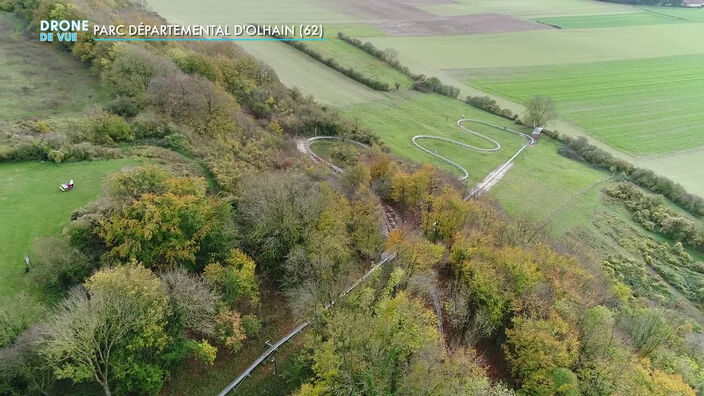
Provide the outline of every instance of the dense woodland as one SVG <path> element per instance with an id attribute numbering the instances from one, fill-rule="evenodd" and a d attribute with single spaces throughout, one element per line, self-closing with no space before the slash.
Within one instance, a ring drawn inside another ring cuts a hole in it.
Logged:
<path id="1" fill-rule="evenodd" d="M 81 35 L 79 43 L 65 48 L 111 89 L 114 98 L 95 113 L 75 119 L 23 122 L 0 153 L 2 160 L 78 161 L 142 153 L 154 163 L 116 173 L 108 180 L 105 197 L 75 212 L 62 234 L 37 240 L 32 254 L 36 263 L 31 274 L 46 292 L 47 303 L 0 308 L 0 394 L 157 394 L 179 364 L 214 365 L 218 349 L 229 349 L 231 358 L 262 329 L 261 310 L 272 290 L 282 294 L 296 318 L 318 314 L 296 356 L 298 368 L 288 376 L 300 395 L 375 394 L 421 395 L 606 394 L 693 395 L 704 390 L 704 337 L 700 325 L 637 295 L 619 274 L 605 270 L 595 254 L 573 240 L 554 241 L 544 227 L 527 219 L 511 219 L 489 200 L 465 201 L 457 181 L 430 165 L 419 167 L 400 162 L 384 151 L 371 131 L 363 130 L 278 82 L 274 71 L 232 45 L 184 43 L 117 44 L 92 41 L 90 35 Z M 31 31 L 42 18 L 159 23 L 161 18 L 127 1 L 5 0 L 2 5 L 25 18 Z M 293 135 L 340 135 L 373 144 L 373 149 L 361 155 L 345 155 L 347 172 L 338 177 L 294 150 Z M 668 237 L 681 234 L 665 218 L 643 212 L 652 208 L 637 194 L 613 190 L 646 225 Z M 364 272 L 383 250 L 396 252 L 398 257 L 330 310 L 323 309 Z M 405 222 L 384 238 L 378 201 L 390 204 Z M 431 295 L 440 295 L 440 318 L 431 301 Z"/>

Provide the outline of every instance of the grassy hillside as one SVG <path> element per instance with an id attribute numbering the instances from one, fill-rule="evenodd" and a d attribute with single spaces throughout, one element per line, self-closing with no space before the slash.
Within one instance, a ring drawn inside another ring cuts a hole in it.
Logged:
<path id="1" fill-rule="evenodd" d="M 242 46 L 246 51 L 273 67 L 281 81 L 289 87 L 297 87 L 306 95 L 314 95 L 319 102 L 330 105 L 341 106 L 358 103 L 369 102 L 381 99 L 385 97 L 383 93 L 374 90 L 328 67 L 294 48 L 282 43 L 268 42 L 249 42 Z"/>
<path id="2" fill-rule="evenodd" d="M 54 235 L 60 232 L 63 225 L 67 223 L 72 211 L 94 200 L 101 194 L 104 180 L 108 174 L 139 162 L 133 160 L 111 160 L 107 161 L 83 162 L 57 165 L 50 163 L 41 163 L 33 162 L 0 164 L 0 180 L 4 180 L 0 194 L 0 236 L 0 296 L 11 295 L 31 286 L 25 282 L 23 255 L 29 252 L 32 239 L 38 236 Z M 58 186 L 72 178 L 76 186 L 74 190 L 67 192 L 60 192 Z"/>
<path id="3" fill-rule="evenodd" d="M 699 110 L 704 103 L 704 74 L 695 72 L 704 62 L 704 55 L 685 56 L 572 65 L 547 66 L 519 68 L 472 70 L 467 72 L 469 83 L 483 90 L 501 95 L 516 101 L 524 103 L 534 95 L 538 94 L 550 96 L 557 102 L 561 117 L 574 122 L 599 139 L 620 150 L 635 154 L 648 154 L 663 153 L 701 146 L 704 115 Z"/>
<path id="4" fill-rule="evenodd" d="M 10 13 L 0 11 L 0 35 L 4 39 L 0 43 L 0 122 L 38 115 L 46 115 L 80 111 L 86 107 L 100 101 L 103 96 L 97 81 L 83 66 L 71 59 L 69 55 L 43 45 L 33 38 L 29 40 L 25 38 L 19 19 Z"/>

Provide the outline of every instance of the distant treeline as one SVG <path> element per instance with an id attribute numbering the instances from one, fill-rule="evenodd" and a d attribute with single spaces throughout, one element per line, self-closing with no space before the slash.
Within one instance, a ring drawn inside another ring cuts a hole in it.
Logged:
<path id="1" fill-rule="evenodd" d="M 359 71 L 351 67 L 345 67 L 341 65 L 332 57 L 327 58 L 315 50 L 309 47 L 305 43 L 298 41 L 282 41 L 286 44 L 295 48 L 318 61 L 356 81 L 361 83 L 377 91 L 391 91 L 391 86 L 387 83 L 365 75 Z M 273 38 L 282 39 L 286 37 L 276 35 L 272 35 Z"/>
<path id="2" fill-rule="evenodd" d="M 407 75 L 413 79 L 413 89 L 426 93 L 431 92 L 450 97 L 457 98 L 460 92 L 459 88 L 444 84 L 436 77 L 428 77 L 422 74 L 413 74 L 408 67 L 401 65 L 397 58 L 388 51 L 378 49 L 372 43 L 368 42 L 364 43 L 360 40 L 346 35 L 342 32 L 338 32 L 337 37 L 342 40 L 358 48 L 383 61 L 392 67 Z"/>

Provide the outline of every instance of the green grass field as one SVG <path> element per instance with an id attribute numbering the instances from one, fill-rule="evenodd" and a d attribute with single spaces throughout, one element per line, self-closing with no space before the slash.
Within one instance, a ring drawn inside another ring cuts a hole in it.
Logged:
<path id="1" fill-rule="evenodd" d="M 641 165 L 657 170 L 665 175 L 677 175 L 677 181 L 685 186 L 689 192 L 700 195 L 704 197 L 704 183 L 701 182 L 704 180 L 704 166 L 700 166 L 704 163 L 704 149 L 686 151 L 669 155 L 648 157 L 641 159 Z"/>
<path id="2" fill-rule="evenodd" d="M 562 118 L 572 121 L 611 146 L 631 154 L 659 154 L 697 147 L 704 145 L 704 114 L 700 110 L 704 104 L 704 73 L 693 72 L 704 64 L 704 55 L 687 56 L 594 63 L 589 64 L 474 70 L 468 71 L 469 83 L 485 91 L 495 93 L 524 104 L 534 95 L 538 94 L 550 96 L 556 101 Z"/>
<path id="3" fill-rule="evenodd" d="M 516 130 L 520 129 L 511 122 L 476 109 L 460 101 L 437 95 L 401 92 L 392 99 L 354 106 L 345 109 L 344 113 L 347 118 L 359 121 L 364 125 L 374 129 L 395 155 L 410 161 L 432 163 L 460 177 L 460 172 L 454 167 L 421 151 L 412 144 L 411 138 L 416 135 L 431 135 L 443 137 L 480 147 L 493 147 L 484 140 L 463 131 L 456 126 L 456 121 L 463 116 L 489 122 Z M 425 140 L 421 141 L 424 146 L 457 162 L 468 170 L 470 174 L 468 183 L 473 184 L 479 182 L 493 169 L 511 157 L 524 143 L 524 139 L 488 126 L 466 122 L 465 126 L 499 141 L 503 148 L 500 152 L 484 153 L 465 149 L 448 143 Z"/>
<path id="4" fill-rule="evenodd" d="M 22 36 L 22 26 L 18 18 L 8 12 L 0 12 L 0 36 L 4 37 L 0 43 L 0 122 L 30 116 L 42 116 L 70 112 L 77 112 L 104 99 L 104 93 L 99 88 L 99 82 L 79 63 L 74 61 L 69 54 L 63 53 L 45 44 L 40 44 L 36 38 L 28 39 Z"/>
<path id="5" fill-rule="evenodd" d="M 96 199 L 102 192 L 103 182 L 108 174 L 139 162 L 132 160 L 110 160 L 108 161 L 84 162 L 57 165 L 52 163 L 43 163 L 33 162 L 0 164 L 0 180 L 4 181 L 0 193 L 0 279 L 0 296 L 9 296 L 25 289 L 32 289 L 24 276 L 24 254 L 29 252 L 32 239 L 38 236 L 56 235 L 67 222 L 72 211 Z M 75 182 L 76 188 L 69 192 L 60 192 L 58 186 L 72 178 Z"/>
<path id="6" fill-rule="evenodd" d="M 434 4 L 423 5 L 419 7 L 434 14 L 444 16 L 487 13 L 500 13 L 528 17 L 535 17 L 553 15 L 581 15 L 632 12 L 634 7 L 591 0 L 457 0 L 450 2 L 438 2 Z"/>
<path id="7" fill-rule="evenodd" d="M 653 12 L 640 12 L 638 13 L 610 14 L 589 15 L 537 18 L 536 21 L 545 24 L 565 29 L 602 28 L 647 25 L 686 23 L 690 21 L 681 18 Z"/>
<path id="8" fill-rule="evenodd" d="M 699 9 L 688 8 L 678 7 L 641 7 L 646 11 L 651 13 L 683 19 L 688 21 L 697 22 L 704 22 L 704 9 L 699 8 Z"/>

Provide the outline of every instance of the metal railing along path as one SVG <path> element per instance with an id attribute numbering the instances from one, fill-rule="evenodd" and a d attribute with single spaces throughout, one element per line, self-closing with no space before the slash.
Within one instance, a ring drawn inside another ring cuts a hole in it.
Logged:
<path id="1" fill-rule="evenodd" d="M 316 318 L 314 318 L 301 323 L 283 337 L 273 344 L 263 353 L 234 380 L 221 391 L 217 396 L 225 396 L 239 385 L 244 380 L 251 375 L 252 371 L 260 365 L 270 356 L 277 351 L 280 347 L 306 328 Z M 388 253 L 384 252 L 381 256 L 381 260 L 370 269 L 346 290 L 340 294 L 339 298 L 343 298 L 357 287 L 380 267 L 387 262 L 391 261 L 396 257 L 396 253 Z M 323 306 L 326 310 L 335 305 L 335 300 Z"/>

